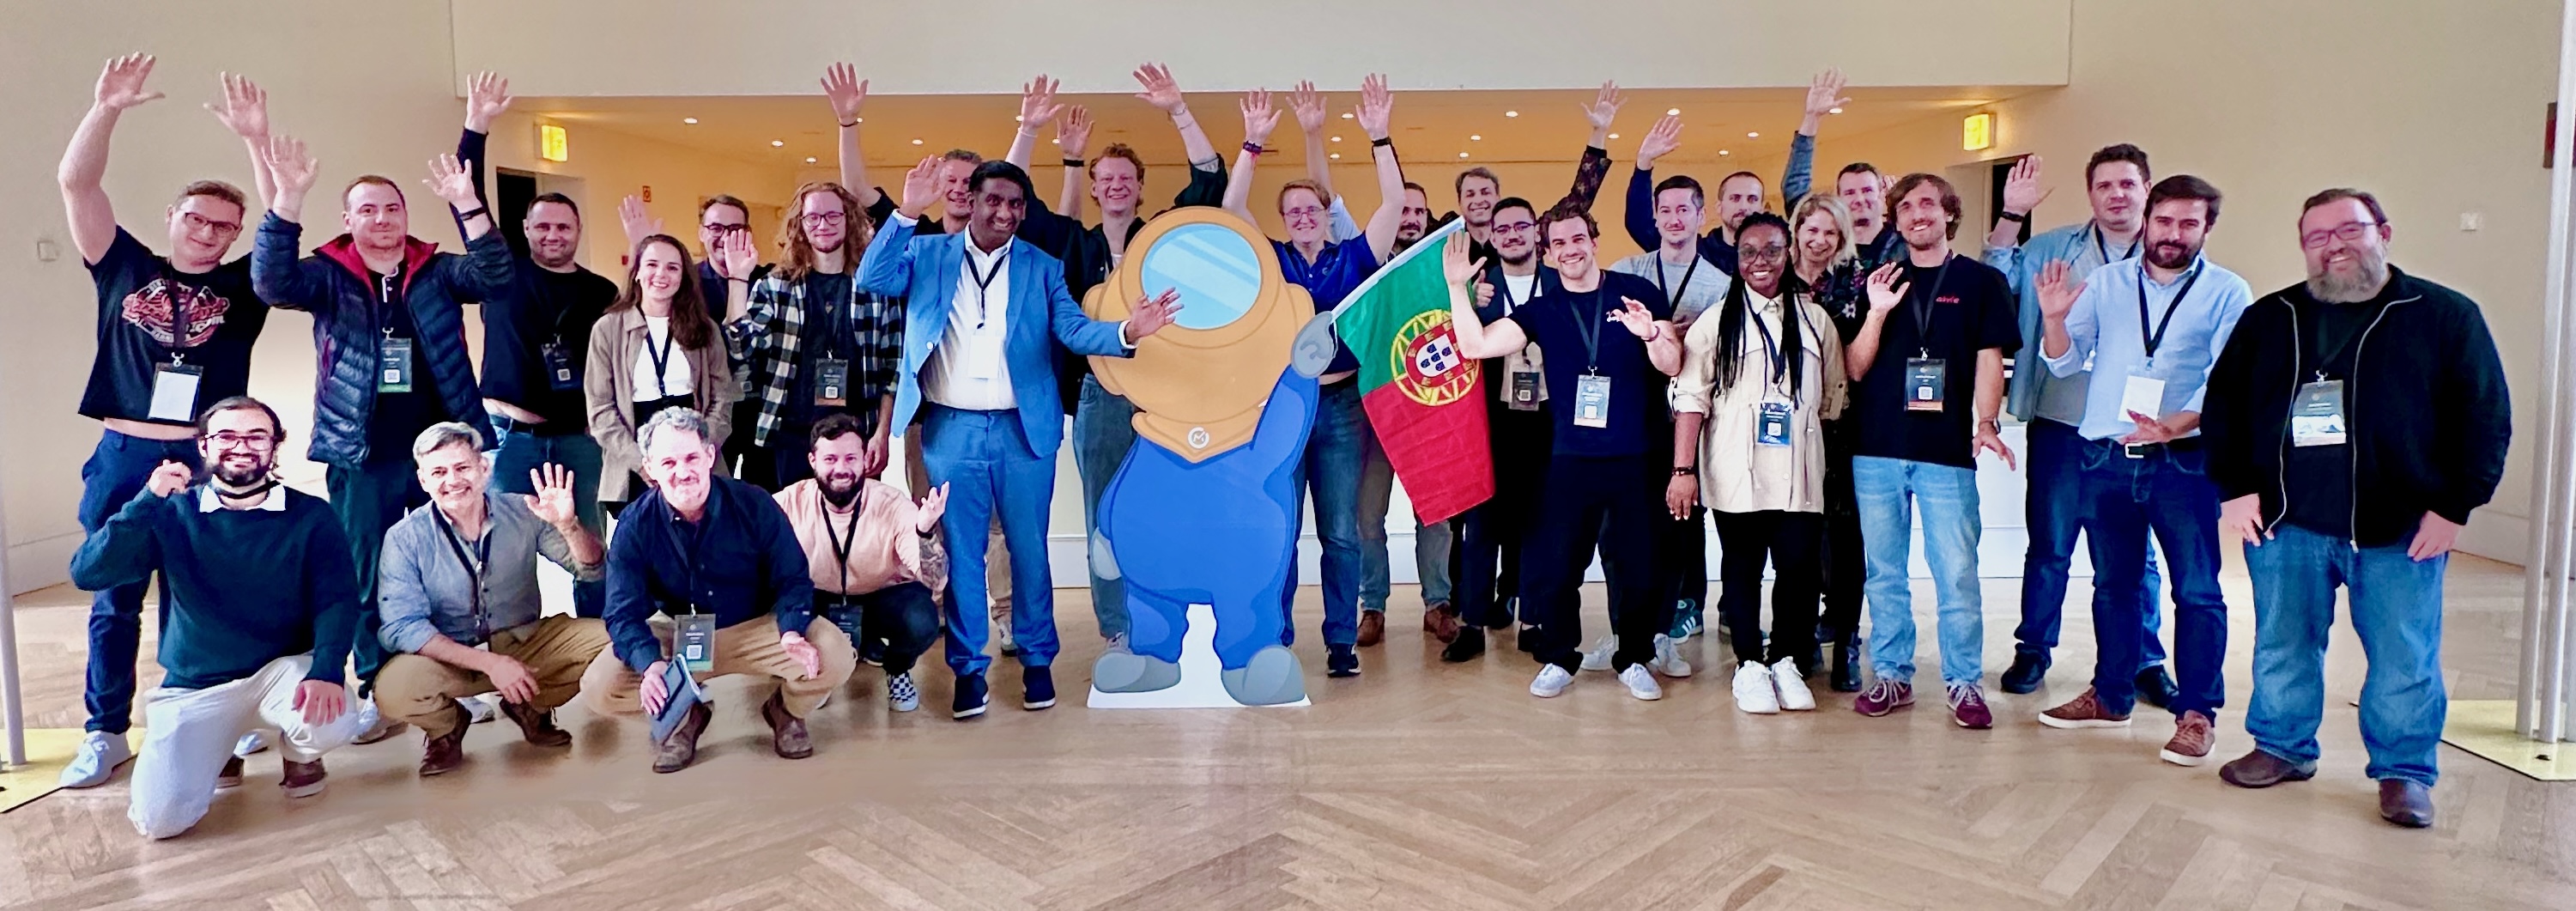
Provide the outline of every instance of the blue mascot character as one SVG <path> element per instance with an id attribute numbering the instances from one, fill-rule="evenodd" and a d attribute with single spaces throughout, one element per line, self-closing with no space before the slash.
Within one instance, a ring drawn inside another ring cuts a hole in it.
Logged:
<path id="1" fill-rule="evenodd" d="M 1301 663 L 1281 642 L 1286 619 L 1280 607 L 1294 578 L 1299 503 L 1292 476 L 1311 427 L 1318 390 L 1315 378 L 1331 357 L 1332 341 L 1305 290 L 1287 282 L 1254 227 L 1216 208 L 1187 208 L 1160 215 L 1139 234 L 1117 276 L 1090 294 L 1086 306 L 1097 319 L 1121 319 L 1130 300 L 1176 288 L 1183 303 L 1174 325 L 1140 343 L 1133 358 L 1094 358 L 1093 368 L 1105 388 L 1135 403 L 1138 439 L 1100 499 L 1092 558 L 1100 574 L 1124 578 L 1130 629 L 1125 648 L 1113 647 L 1095 664 L 1093 686 L 1104 693 L 1146 693 L 1177 685 L 1188 605 L 1211 604 L 1223 686 L 1238 703 L 1274 706 L 1306 698 Z"/>

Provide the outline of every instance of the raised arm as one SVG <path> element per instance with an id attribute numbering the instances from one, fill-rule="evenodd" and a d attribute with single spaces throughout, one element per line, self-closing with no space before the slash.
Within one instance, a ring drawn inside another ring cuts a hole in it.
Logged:
<path id="1" fill-rule="evenodd" d="M 2053 191 L 2042 186 L 2041 158 L 2037 155 L 2028 155 L 2015 164 L 2008 175 L 2003 194 L 2002 211 L 2008 214 L 2022 216 L 2022 220 L 1998 219 L 1987 238 L 1987 264 L 1995 265 L 2010 278 L 2017 277 L 2017 270 L 1995 262 L 1995 250 L 2016 250 L 2019 244 L 2019 234 L 2029 215 Z M 2009 264 L 2016 257 L 2008 257 Z"/>
<path id="2" fill-rule="evenodd" d="M 1801 123 L 1792 138 L 1788 160 L 1782 180 L 1783 205 L 1792 206 L 1812 189 L 1814 146 L 1822 118 L 1838 111 L 1851 100 L 1841 94 L 1846 82 L 1838 68 L 1830 68 L 1812 78 L 1806 97 Z"/>
<path id="3" fill-rule="evenodd" d="M 1248 222 L 1257 224 L 1248 207 L 1248 200 L 1259 155 L 1256 150 L 1262 147 L 1277 125 L 1279 112 L 1272 107 L 1267 89 L 1256 89 L 1246 94 L 1239 104 L 1245 129 L 1244 147 L 1238 154 L 1236 166 L 1229 179 L 1223 208 Z"/>
<path id="4" fill-rule="evenodd" d="M 840 183 L 856 198 L 862 212 L 874 208 L 884 195 L 868 181 L 866 165 L 861 147 L 861 114 L 868 91 L 869 82 L 857 78 L 853 65 L 843 62 L 831 65 L 821 81 L 821 85 L 832 108 L 838 125 L 838 162 Z"/>
<path id="5" fill-rule="evenodd" d="M 489 207 L 484 182 L 484 167 L 487 144 L 492 122 L 511 105 L 515 98 L 509 94 L 507 80 L 490 71 L 476 73 L 469 81 L 464 130 L 457 147 L 455 158 L 471 183 L 477 207 Z M 465 235 L 468 229 L 460 216 L 457 224 L 461 235 Z M 451 215 L 461 215 L 463 209 L 452 209 Z"/>
<path id="6" fill-rule="evenodd" d="M 256 197 L 264 209 L 275 191 L 275 181 L 266 166 L 264 151 L 270 137 L 264 91 L 248 78 L 227 72 L 218 74 L 225 93 L 220 102 L 204 105 L 228 128 L 244 141 L 251 161 Z"/>
<path id="7" fill-rule="evenodd" d="M 1591 129 L 1586 143 L 1589 148 L 1606 148 L 1608 134 L 1625 99 L 1614 81 L 1604 81 L 1593 102 L 1579 105 Z"/>
<path id="8" fill-rule="evenodd" d="M 109 60 L 96 83 L 93 104 L 78 126 L 58 168 L 58 179 L 65 202 L 73 242 L 87 263 L 97 263 L 113 244 L 117 228 L 111 202 L 102 185 L 111 134 L 123 110 L 164 97 L 161 93 L 145 91 L 144 85 L 156 61 L 152 56 L 139 53 Z"/>
<path id="9" fill-rule="evenodd" d="M 2041 355 L 2048 369 L 2058 377 L 2069 377 L 2080 370 L 2094 342 L 2094 321 L 2091 307 L 2084 305 L 2086 282 L 2073 278 L 2069 265 L 2063 261 L 2050 261 L 2042 270 L 2036 282 L 2043 329 Z"/>
<path id="10" fill-rule="evenodd" d="M 1300 80 L 1291 96 L 1290 107 L 1303 134 L 1307 176 L 1323 187 L 1322 197 L 1326 200 L 1333 200 L 1337 194 L 1333 186 L 1325 144 L 1325 131 L 1327 120 L 1327 105 L 1325 97 L 1310 81 Z"/>
<path id="11" fill-rule="evenodd" d="M 1039 73 L 1032 82 L 1024 83 L 1016 134 L 1005 160 L 1025 171 L 1029 170 L 1034 153 L 1034 146 L 1042 127 L 1051 122 L 1063 111 L 1064 106 L 1054 100 L 1059 82 Z"/>
<path id="12" fill-rule="evenodd" d="M 1064 172 L 1057 211 L 1074 224 L 1079 225 L 1085 196 L 1088 140 L 1094 123 L 1085 106 L 1075 105 L 1067 110 L 1058 125 L 1058 145 Z"/>
<path id="13" fill-rule="evenodd" d="M 252 274 L 255 294 L 270 305 L 286 309 L 309 310 L 329 308 L 333 302 L 305 271 L 298 260 L 300 249 L 300 211 L 318 173 L 318 164 L 301 142 L 290 136 L 273 136 L 263 155 L 269 171 L 276 179 L 276 192 L 269 205 L 269 215 L 257 230 L 252 253 Z"/>
<path id="14" fill-rule="evenodd" d="M 1402 169 L 1390 140 L 1392 96 L 1383 74 L 1370 74 L 1363 82 L 1362 100 L 1356 117 L 1370 138 L 1381 201 L 1366 226 L 1366 236 L 1375 260 L 1383 264 L 1391 254 L 1400 223 L 1404 196 Z"/>
<path id="15" fill-rule="evenodd" d="M 939 199 L 938 176 L 942 161 L 937 155 L 925 158 L 906 174 L 897 215 L 880 228 L 861 259 L 855 282 L 860 290 L 887 297 L 908 297 L 911 291 L 912 242 L 921 213 Z"/>
<path id="16" fill-rule="evenodd" d="M 1861 327 L 1846 350 L 1844 359 L 1850 380 L 1862 381 L 1875 364 L 1886 319 L 1905 295 L 1911 284 L 1899 282 L 1903 269 L 1902 262 L 1892 262 L 1883 265 L 1871 273 L 1867 281 L 1868 311 Z"/>
<path id="17" fill-rule="evenodd" d="M 1222 166 L 1222 161 L 1209 139 L 1187 107 L 1185 99 L 1166 65 L 1147 62 L 1132 73 L 1142 89 L 1135 97 L 1165 112 L 1171 118 L 1183 141 L 1186 156 L 1193 167 L 1202 170 L 1214 170 Z"/>
<path id="18" fill-rule="evenodd" d="M 1469 241 L 1464 230 L 1452 233 L 1443 246 L 1443 269 L 1450 298 L 1453 332 L 1457 338 L 1460 356 L 1471 359 L 1485 359 L 1519 351 L 1528 344 L 1526 334 L 1519 324 L 1508 319 L 1498 320 L 1491 324 L 1484 323 L 1476 312 L 1474 295 L 1470 290 L 1470 281 L 1484 270 L 1483 260 L 1469 261 Z"/>
<path id="19" fill-rule="evenodd" d="M 1632 172 L 1628 189 L 1623 224 L 1632 241 L 1649 252 L 1660 247 L 1659 231 L 1656 225 L 1653 170 L 1655 162 L 1678 149 L 1683 124 L 1678 116 L 1668 115 L 1659 120 L 1640 141 L 1635 168 Z"/>

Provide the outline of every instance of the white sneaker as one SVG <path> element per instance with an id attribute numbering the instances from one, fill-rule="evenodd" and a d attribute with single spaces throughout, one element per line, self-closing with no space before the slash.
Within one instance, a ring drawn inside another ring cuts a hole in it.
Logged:
<path id="1" fill-rule="evenodd" d="M 134 757 L 125 734 L 112 734 L 100 731 L 91 731 L 86 734 L 74 757 L 61 774 L 58 784 L 61 788 L 77 789 L 94 787 L 103 784 L 111 778 L 116 767 Z"/>
<path id="2" fill-rule="evenodd" d="M 1647 701 L 1660 700 L 1663 695 L 1662 691 L 1652 672 L 1641 664 L 1636 664 L 1619 673 L 1618 678 L 1634 698 Z"/>
<path id="3" fill-rule="evenodd" d="M 255 730 L 242 736 L 237 742 L 233 750 L 233 755 L 237 757 L 247 757 L 268 750 L 269 745 L 262 732 Z"/>
<path id="4" fill-rule="evenodd" d="M 1789 711 L 1811 711 L 1817 707 L 1811 690 L 1804 682 L 1802 674 L 1794 658 L 1783 658 L 1772 666 L 1772 675 L 1778 695 L 1777 709 Z"/>
<path id="5" fill-rule="evenodd" d="M 1561 695 L 1573 680 L 1573 675 L 1557 665 L 1549 664 L 1543 666 L 1529 688 L 1531 695 L 1541 698 L 1553 698 Z"/>
<path id="6" fill-rule="evenodd" d="M 463 699 L 458 701 L 469 715 L 471 724 L 479 724 L 489 722 L 498 716 L 496 696 L 487 695 Z"/>
<path id="7" fill-rule="evenodd" d="M 909 671 L 891 676 L 887 679 L 888 699 L 891 710 L 898 712 L 912 712 L 919 708 L 919 694 Z"/>
<path id="8" fill-rule="evenodd" d="M 1738 710 L 1751 714 L 1777 714 L 1783 707 L 1775 689 L 1774 672 L 1771 668 L 1756 661 L 1748 661 L 1740 664 L 1733 677 L 1732 689 Z"/>
<path id="9" fill-rule="evenodd" d="M 1655 656 L 1648 665 L 1652 672 L 1666 677 L 1689 678 L 1696 670 L 1677 650 L 1681 640 L 1675 640 L 1668 635 L 1659 633 L 1654 638 Z"/>
<path id="10" fill-rule="evenodd" d="M 1595 646 L 1584 655 L 1580 663 L 1580 669 L 1587 671 L 1609 671 L 1613 665 L 1613 659 L 1617 649 L 1617 636 L 1613 634 L 1604 636 L 1596 642 Z"/>

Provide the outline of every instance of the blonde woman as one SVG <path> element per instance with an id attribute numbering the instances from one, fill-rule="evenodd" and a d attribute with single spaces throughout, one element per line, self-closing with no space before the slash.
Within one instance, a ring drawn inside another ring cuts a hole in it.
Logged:
<path id="1" fill-rule="evenodd" d="M 1826 532 L 1824 551 L 1823 617 L 1818 632 L 1832 646 L 1829 685 L 1836 692 L 1854 692 L 1860 690 L 1859 628 L 1866 571 L 1857 503 L 1850 476 L 1855 431 L 1848 421 L 1827 421 L 1824 430 L 1827 461 Z M 1804 195 L 1792 209 L 1793 278 L 1803 295 L 1831 318 L 1839 340 L 1847 346 L 1866 318 L 1866 276 L 1878 263 L 1857 242 L 1852 214 L 1836 196 L 1822 192 Z M 1876 245 L 1883 255 L 1902 250 L 1901 243 Z M 1871 213 L 1868 217 L 1883 218 L 1885 213 Z"/>
<path id="2" fill-rule="evenodd" d="M 1667 507 L 1678 517 L 1704 502 L 1716 524 L 1722 550 L 1720 611 L 1739 661 L 1732 686 L 1739 710 L 1761 714 L 1814 709 L 1815 701 L 1803 678 L 1821 668 L 1815 635 L 1824 537 L 1825 455 L 1821 422 L 1840 415 L 1848 386 L 1840 340 L 1827 313 L 1790 281 L 1790 228 L 1775 214 L 1748 215 L 1735 231 L 1740 279 L 1690 330 L 1676 387 L 1673 476 L 1667 487 Z M 1766 656 L 1759 599 L 1766 557 L 1777 575 L 1772 604 L 1774 625 Z"/>
<path id="3" fill-rule="evenodd" d="M 722 335 L 708 312 L 696 271 L 678 239 L 657 233 L 640 241 L 629 278 L 619 297 L 593 328 L 585 382 L 590 433 L 602 448 L 604 465 L 599 497 L 614 510 L 643 493 L 639 474 L 643 459 L 635 431 L 661 410 L 689 406 L 708 418 L 709 444 L 720 446 L 728 434 L 731 405 L 739 396 Z M 755 252 L 746 245 L 729 246 L 724 253 L 739 260 L 732 274 L 747 274 Z"/>

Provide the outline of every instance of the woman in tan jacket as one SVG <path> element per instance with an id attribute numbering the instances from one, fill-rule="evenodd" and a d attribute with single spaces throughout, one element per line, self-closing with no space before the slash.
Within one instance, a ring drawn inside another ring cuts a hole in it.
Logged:
<path id="1" fill-rule="evenodd" d="M 1739 281 L 1689 331 L 1675 393 L 1674 475 L 1668 485 L 1668 508 L 1683 516 L 1695 501 L 1704 501 L 1717 527 L 1722 551 L 1720 612 L 1740 663 L 1732 683 L 1739 709 L 1752 713 L 1814 709 L 1815 703 L 1802 678 L 1821 669 L 1816 627 L 1821 589 L 1825 468 L 1822 421 L 1840 415 L 1848 391 L 1840 341 L 1829 316 L 1790 276 L 1790 230 L 1779 216 L 1757 212 L 1738 226 Z M 1766 557 L 1776 575 L 1769 654 L 1765 655 L 1759 598 Z"/>
<path id="2" fill-rule="evenodd" d="M 599 497 L 613 512 L 641 494 L 644 482 L 638 477 L 643 460 L 635 431 L 655 413 L 670 407 L 690 407 L 705 415 L 710 431 L 709 445 L 721 446 L 728 433 L 732 407 L 739 394 L 722 335 L 707 309 L 694 265 L 677 238 L 657 233 L 639 242 L 630 277 L 618 299 L 596 324 L 587 357 L 586 393 L 590 433 L 603 449 L 603 468 Z"/>

